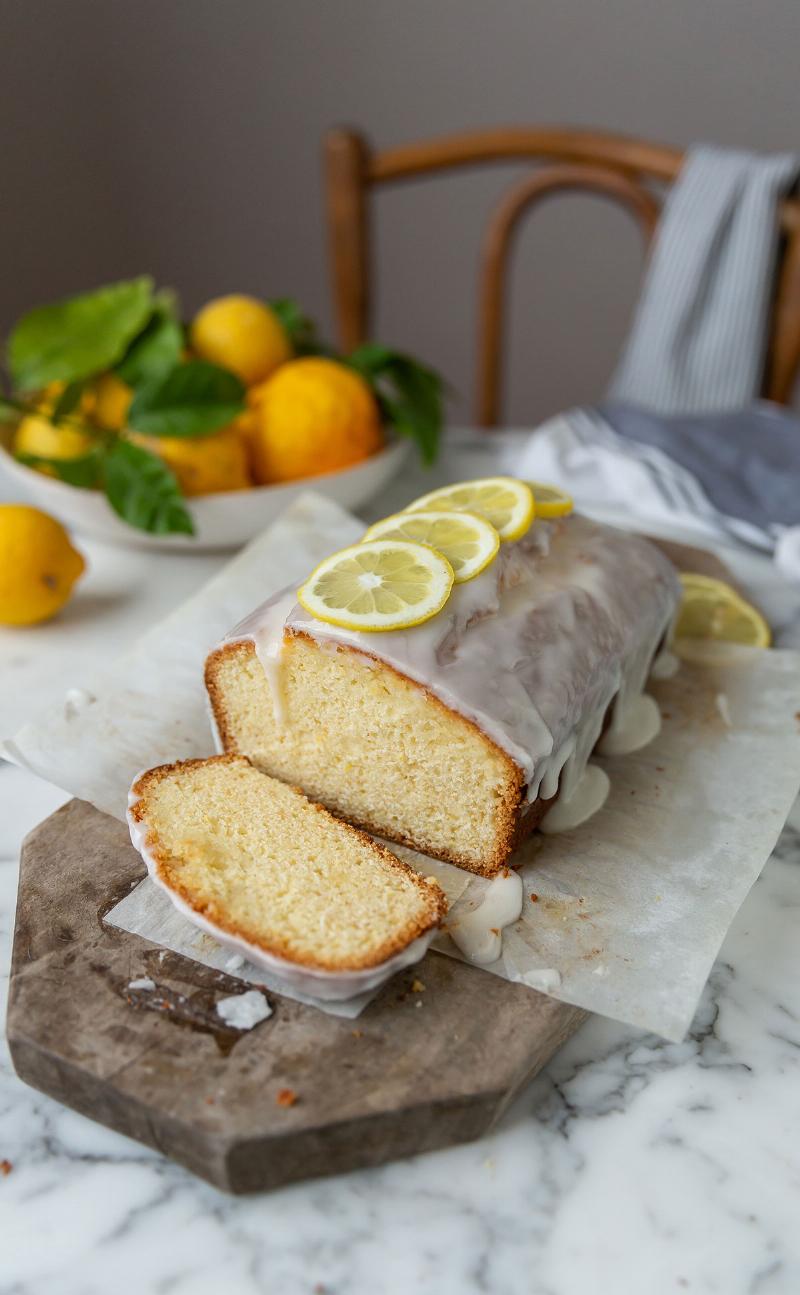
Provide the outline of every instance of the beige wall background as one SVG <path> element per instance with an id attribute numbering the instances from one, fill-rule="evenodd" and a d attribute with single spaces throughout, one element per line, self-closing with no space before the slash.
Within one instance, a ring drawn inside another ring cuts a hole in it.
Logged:
<path id="1" fill-rule="evenodd" d="M 187 313 L 213 294 L 236 290 L 296 297 L 330 327 L 319 161 L 319 137 L 332 124 L 358 124 L 381 147 L 466 127 L 541 122 L 581 124 L 621 130 L 680 145 L 699 139 L 772 151 L 800 147 L 798 72 L 800 9 L 796 0 L 346 0 L 0 0 L 0 175 L 0 327 L 32 304 L 145 270 L 178 289 Z M 622 340 L 642 267 L 638 236 L 623 213 L 575 196 L 547 206 L 523 231 L 515 266 L 506 421 L 527 425 L 570 403 L 600 396 Z M 446 374 L 458 393 L 451 416 L 463 421 L 471 400 L 477 247 L 490 205 L 521 168 L 502 167 L 406 184 L 382 193 L 376 202 L 378 301 L 375 336 L 426 357 Z"/>

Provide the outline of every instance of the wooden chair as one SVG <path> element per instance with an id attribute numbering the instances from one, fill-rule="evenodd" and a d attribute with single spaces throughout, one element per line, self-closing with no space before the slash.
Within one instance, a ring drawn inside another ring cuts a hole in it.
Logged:
<path id="1" fill-rule="evenodd" d="M 324 150 L 327 215 L 334 305 L 340 345 L 347 351 L 368 339 L 371 295 L 369 194 L 373 187 L 413 177 L 487 162 L 532 161 L 539 165 L 506 193 L 491 216 L 485 233 L 480 262 L 477 367 L 476 422 L 488 428 L 497 424 L 502 370 L 504 316 L 508 262 L 513 237 L 523 214 L 547 197 L 570 189 L 597 193 L 623 207 L 636 219 L 648 243 L 661 213 L 658 191 L 675 179 L 683 159 L 682 151 L 619 135 L 555 127 L 530 127 L 468 132 L 374 153 L 361 134 L 347 129 L 334 129 L 325 137 Z M 782 238 L 763 391 L 766 398 L 788 404 L 800 360 L 800 200 L 787 198 L 780 211 Z"/>

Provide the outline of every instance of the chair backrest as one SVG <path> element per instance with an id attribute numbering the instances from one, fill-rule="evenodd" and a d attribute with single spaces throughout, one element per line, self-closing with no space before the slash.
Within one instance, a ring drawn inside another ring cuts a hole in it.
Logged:
<path id="1" fill-rule="evenodd" d="M 337 128 L 326 135 L 324 147 L 328 232 L 334 306 L 340 346 L 348 350 L 368 339 L 371 293 L 369 196 L 373 187 L 417 176 L 483 163 L 526 160 L 539 164 L 502 197 L 487 225 L 480 260 L 477 362 L 476 422 L 488 428 L 497 424 L 502 376 L 503 334 L 509 253 L 521 216 L 546 197 L 572 189 L 596 193 L 620 205 L 634 217 L 648 242 L 660 217 L 661 199 L 657 194 L 679 174 L 683 152 L 621 135 L 566 128 L 531 127 L 467 132 L 375 153 L 359 132 Z M 789 403 L 800 358 L 800 200 L 787 198 L 780 207 L 781 251 L 775 289 L 763 389 L 765 397 L 784 404 Z"/>

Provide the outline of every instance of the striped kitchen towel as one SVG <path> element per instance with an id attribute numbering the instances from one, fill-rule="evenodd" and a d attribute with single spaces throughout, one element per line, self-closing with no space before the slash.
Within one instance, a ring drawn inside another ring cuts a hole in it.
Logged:
<path id="1" fill-rule="evenodd" d="M 798 178 L 800 158 L 789 154 L 762 157 L 748 152 L 702 146 L 691 149 L 665 203 L 630 335 L 609 391 L 609 399 L 667 414 L 694 413 L 740 408 L 755 400 L 760 393 L 778 239 L 777 204 Z"/>

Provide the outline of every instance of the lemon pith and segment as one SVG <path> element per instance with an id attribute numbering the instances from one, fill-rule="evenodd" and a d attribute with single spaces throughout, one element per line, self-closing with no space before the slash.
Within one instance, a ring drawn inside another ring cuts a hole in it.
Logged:
<path id="1" fill-rule="evenodd" d="M 527 481 L 534 497 L 536 517 L 542 519 L 552 519 L 568 515 L 574 510 L 574 501 L 570 495 L 557 486 L 537 481 Z"/>
<path id="2" fill-rule="evenodd" d="M 435 615 L 449 599 L 454 579 L 452 566 L 440 553 L 421 544 L 399 540 L 377 539 L 348 547 L 325 559 L 314 571 L 297 592 L 298 601 L 316 619 L 344 628 L 371 632 L 404 629 L 421 624 Z"/>
<path id="3" fill-rule="evenodd" d="M 737 591 L 723 581 L 696 573 L 681 573 L 680 577 L 683 588 L 683 598 L 673 630 L 673 639 L 714 640 L 759 647 L 770 647 L 771 632 L 767 623 L 759 611 L 739 595 Z"/>
<path id="4" fill-rule="evenodd" d="M 483 518 L 496 528 L 501 541 L 517 540 L 525 534 L 534 520 L 535 505 L 533 492 L 527 484 L 515 478 L 503 477 L 491 477 L 462 482 L 440 488 L 417 499 L 404 510 L 408 512 L 439 510 L 471 513 Z"/>
<path id="5" fill-rule="evenodd" d="M 364 542 L 379 538 L 403 540 L 427 545 L 443 555 L 452 566 L 456 585 L 471 580 L 485 569 L 497 554 L 500 542 L 498 533 L 490 523 L 474 514 L 432 510 L 416 512 L 402 512 L 375 523 L 365 534 Z"/>

